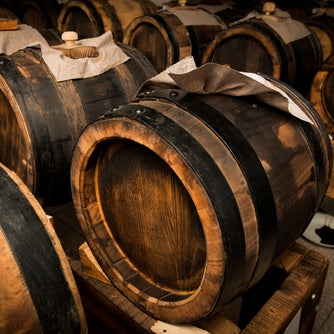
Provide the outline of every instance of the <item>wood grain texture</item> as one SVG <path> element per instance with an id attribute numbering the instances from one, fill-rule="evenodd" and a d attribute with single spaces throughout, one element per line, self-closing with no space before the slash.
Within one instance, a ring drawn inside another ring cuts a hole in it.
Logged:
<path id="1" fill-rule="evenodd" d="M 304 230 L 318 208 L 326 190 L 331 170 L 331 153 L 328 135 L 319 116 L 301 97 L 291 95 L 314 122 L 312 126 L 262 104 L 251 98 L 242 99 L 220 95 L 191 95 L 179 90 L 162 90 L 153 92 L 146 92 L 135 101 L 112 111 L 104 117 L 88 126 L 80 137 L 73 156 L 71 171 L 73 198 L 78 218 L 94 255 L 110 279 L 132 302 L 156 318 L 174 323 L 195 321 L 204 318 L 219 304 L 225 304 L 259 281 L 271 264 Z"/>
<path id="2" fill-rule="evenodd" d="M 26 24 L 31 26 L 37 30 L 50 29 L 56 28 L 56 24 L 60 8 L 57 0 L 24 0 L 18 2 L 15 7 L 15 12 L 19 19 L 22 24 Z"/>
<path id="3" fill-rule="evenodd" d="M 310 101 L 314 107 L 321 117 L 327 128 L 329 133 L 334 133 L 334 118 L 333 95 L 331 92 L 333 88 L 334 82 L 334 55 L 330 55 L 323 63 L 315 75 L 312 84 L 310 94 Z"/>
<path id="4" fill-rule="evenodd" d="M 115 106 L 126 103 L 133 98 L 141 83 L 156 73 L 150 63 L 137 50 L 125 45 L 121 47 L 130 58 L 128 61 L 97 76 L 84 79 L 57 82 L 38 52 L 32 49 L 21 50 L 9 56 L 1 56 L 0 83 L 1 118 L 0 125 L 1 142 L 6 144 L 0 149 L 1 155 L 1 161 L 19 175 L 38 199 L 43 203 L 54 204 L 67 201 L 70 195 L 69 174 L 70 165 L 75 144 L 81 132 L 86 125 Z"/>
<path id="5" fill-rule="evenodd" d="M 22 332 L 27 333 L 40 333 L 44 332 L 57 333 L 61 332 L 74 333 L 87 333 L 87 326 L 79 294 L 66 256 L 58 238 L 48 218 L 36 200 L 16 174 L 0 163 L 0 184 L 1 188 L 0 205 L 1 215 L 0 222 L 1 256 L 0 267 L 1 285 L 0 289 L 1 311 L 0 330 L 4 333 Z"/>
<path id="6" fill-rule="evenodd" d="M 240 71 L 245 71 L 266 74 L 289 84 L 305 96 L 309 93 L 311 83 L 315 74 L 321 65 L 322 59 L 322 50 L 318 39 L 314 33 L 310 31 L 310 35 L 300 39 L 287 43 L 283 40 L 280 34 L 272 29 L 263 21 L 259 19 L 251 19 L 229 26 L 229 29 L 218 34 L 208 46 L 203 55 L 202 63 L 213 61 L 222 64 L 228 64 L 233 68 Z"/>
<path id="7" fill-rule="evenodd" d="M 186 25 L 181 19 L 167 9 L 151 14 L 139 17 L 134 19 L 128 26 L 124 33 L 123 42 L 133 46 L 143 53 L 151 62 L 157 71 L 161 72 L 171 65 L 188 56 L 193 56 L 196 63 L 200 65 L 204 50 L 216 35 L 226 27 L 222 20 L 220 25 L 218 24 L 219 20 L 214 24 L 208 20 L 207 24 L 196 25 L 196 23 Z M 189 10 L 188 16 L 191 19 L 193 13 L 197 10 L 199 16 L 201 9 L 196 9 Z"/>
<path id="8" fill-rule="evenodd" d="M 311 332 L 322 292 L 328 268 L 328 258 L 295 242 L 278 258 L 276 263 L 268 271 L 264 277 L 270 277 L 269 286 L 271 293 L 267 299 L 263 300 L 264 292 L 266 288 L 264 281 L 260 281 L 257 285 L 257 294 L 252 296 L 245 294 L 242 298 L 244 303 L 248 304 L 251 315 L 247 322 L 242 326 L 238 320 L 231 321 L 224 307 L 220 307 L 206 318 L 198 322 L 192 324 L 193 329 L 202 329 L 214 334 L 229 333 L 234 334 L 242 332 L 247 333 L 271 333 L 276 334 L 283 333 L 298 311 L 301 310 L 299 333 L 304 334 Z M 132 303 L 113 286 L 85 276 L 81 271 L 80 261 L 71 258 L 70 262 L 76 277 L 86 312 L 91 315 L 91 326 L 92 332 L 99 326 L 104 326 L 106 333 L 110 332 L 125 333 L 134 332 L 151 334 L 157 320 L 144 313 Z M 277 276 L 267 275 L 272 271 L 279 269 L 284 273 L 283 281 Z M 241 312 L 236 311 L 236 320 L 245 316 L 245 308 Z M 289 264 L 283 269 L 282 264 Z M 258 300 L 262 300 L 260 304 L 256 304 Z M 180 325 L 181 330 L 184 325 Z M 177 325 L 173 328 L 177 329 Z"/>
<path id="9" fill-rule="evenodd" d="M 127 0 L 123 1 L 113 0 L 86 0 L 84 1 L 70 0 L 61 9 L 58 18 L 57 27 L 60 31 L 73 30 L 77 32 L 80 39 L 98 36 L 109 30 L 113 33 L 114 39 L 121 42 L 123 38 L 123 33 L 132 20 L 140 16 L 154 12 L 157 8 L 155 4 L 149 0 L 140 1 L 136 0 Z"/>
<path id="10" fill-rule="evenodd" d="M 333 54 L 334 50 L 334 20 L 332 16 L 325 14 L 320 15 L 315 15 L 307 18 L 304 22 L 311 30 L 315 32 L 315 33 L 319 39 L 322 48 L 323 60 L 324 61 Z"/>

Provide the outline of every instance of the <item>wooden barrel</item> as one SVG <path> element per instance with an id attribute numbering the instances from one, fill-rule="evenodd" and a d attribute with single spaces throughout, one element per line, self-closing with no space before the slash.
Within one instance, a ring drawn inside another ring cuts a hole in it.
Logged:
<path id="1" fill-rule="evenodd" d="M 1 282 L 0 297 L 0 327 L 2 333 L 87 333 L 87 326 L 79 294 L 68 261 L 54 230 L 48 218 L 34 197 L 16 174 L 0 164 L 0 265 L 0 278 Z"/>
<path id="2" fill-rule="evenodd" d="M 316 74 L 312 83 L 310 94 L 310 100 L 316 110 L 321 117 L 326 126 L 329 133 L 334 134 L 334 98 L 333 94 L 334 84 L 334 54 L 325 60 L 320 68 Z"/>
<path id="3" fill-rule="evenodd" d="M 320 42 L 322 48 L 323 60 L 327 59 L 331 55 L 334 53 L 334 17 L 329 15 L 323 14 L 321 15 L 317 15 L 309 17 L 304 23 L 313 31 L 314 31 L 318 38 Z"/>
<path id="4" fill-rule="evenodd" d="M 79 39 L 98 36 L 109 30 L 112 32 L 115 40 L 122 41 L 124 31 L 133 19 L 140 16 L 148 14 L 155 11 L 157 7 L 152 1 L 148 0 L 86 0 L 82 1 L 74 0 L 69 0 L 61 9 L 58 18 L 57 26 L 60 31 L 73 30 L 79 33 Z"/>
<path id="5" fill-rule="evenodd" d="M 22 1 L 16 1 L 15 12 L 19 19 L 20 19 L 21 23 L 29 25 L 39 30 L 46 29 L 52 29 L 56 28 L 57 20 L 59 13 L 60 8 L 57 0 L 24 0 Z"/>
<path id="6" fill-rule="evenodd" d="M 155 318 L 172 323 L 185 323 L 199 320 L 214 312 L 218 305 L 224 305 L 254 284 L 262 277 L 271 264 L 305 229 L 318 208 L 326 190 L 332 167 L 330 145 L 326 130 L 317 113 L 302 97 L 283 86 L 285 91 L 313 120 L 313 125 L 263 104 L 251 97 L 242 98 L 223 95 L 197 95 L 174 89 L 146 91 L 131 103 L 114 109 L 85 129 L 79 139 L 73 157 L 71 170 L 73 199 L 77 215 L 90 247 L 106 273 L 118 288 L 136 305 Z"/>
<path id="7" fill-rule="evenodd" d="M 325 125 L 327 130 L 331 137 L 331 143 L 333 151 L 334 149 L 334 100 L 333 96 L 332 89 L 334 89 L 334 53 L 323 62 L 321 67 L 315 76 L 311 86 L 310 97 L 310 101 L 315 109 L 317 111 Z M 330 179 L 329 186 L 326 195 L 327 198 L 334 199 L 334 170 Z"/>
<path id="8" fill-rule="evenodd" d="M 13 11 L 14 10 L 4 7 L 0 7 L 0 18 L 3 19 L 15 19 L 19 21 L 17 16 L 16 15 Z"/>
<path id="9" fill-rule="evenodd" d="M 137 18 L 132 21 L 124 33 L 123 42 L 134 47 L 144 54 L 150 61 L 159 73 L 171 65 L 188 56 L 193 56 L 196 63 L 200 65 L 204 51 L 218 33 L 227 28 L 223 21 L 213 14 L 199 8 L 188 6 L 187 7 L 177 6 L 158 11 L 154 14 L 142 16 Z"/>
<path id="10" fill-rule="evenodd" d="M 103 114 L 113 106 L 125 103 L 134 98 L 137 90 L 144 81 L 156 73 L 147 59 L 138 51 L 126 45 L 118 45 L 131 59 L 99 75 L 83 79 L 67 80 L 58 83 L 43 60 L 39 51 L 31 48 L 21 50 L 9 56 L 1 55 L 0 60 L 0 140 L 2 144 L 0 150 L 0 161 L 17 173 L 42 204 L 57 204 L 68 200 L 70 196 L 69 174 L 71 159 L 75 144 L 82 130 L 87 124 Z"/>
<path id="11" fill-rule="evenodd" d="M 305 31 L 309 30 L 309 34 L 302 38 L 294 38 L 295 31 L 288 26 L 296 20 L 289 20 L 282 26 L 285 32 L 289 31 L 288 39 L 292 41 L 287 42 L 286 36 L 283 38 L 277 30 L 275 30 L 260 18 L 251 18 L 232 25 L 229 29 L 219 33 L 207 48 L 202 59 L 202 63 L 210 62 L 214 62 L 222 64 L 228 64 L 233 68 L 237 70 L 251 72 L 259 72 L 273 77 L 287 83 L 296 89 L 305 96 L 309 93 L 311 83 L 322 61 L 322 51 L 320 43 L 316 35 L 304 25 L 300 23 L 304 27 Z"/>

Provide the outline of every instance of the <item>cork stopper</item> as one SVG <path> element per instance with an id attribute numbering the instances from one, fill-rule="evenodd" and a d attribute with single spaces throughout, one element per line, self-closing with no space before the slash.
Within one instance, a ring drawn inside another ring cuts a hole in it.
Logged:
<path id="1" fill-rule="evenodd" d="M 78 34 L 74 31 L 66 31 L 62 33 L 61 38 L 64 42 L 66 46 L 71 47 L 75 46 L 75 41 L 79 40 L 78 39 Z"/>
<path id="2" fill-rule="evenodd" d="M 88 58 L 96 57 L 100 54 L 99 53 L 96 47 L 90 46 L 86 46 L 76 45 L 75 43 L 78 39 L 78 34 L 74 31 L 66 31 L 62 33 L 61 38 L 64 42 L 65 45 L 57 45 L 52 47 L 62 52 L 65 56 L 75 59 L 83 58 L 90 57 Z"/>
<path id="3" fill-rule="evenodd" d="M 187 0 L 178 0 L 178 5 L 181 6 L 185 7 L 187 3 Z"/>
<path id="4" fill-rule="evenodd" d="M 271 15 L 275 12 L 276 6 L 274 2 L 267 2 L 265 3 L 264 3 L 263 7 L 263 11 L 265 15 Z"/>

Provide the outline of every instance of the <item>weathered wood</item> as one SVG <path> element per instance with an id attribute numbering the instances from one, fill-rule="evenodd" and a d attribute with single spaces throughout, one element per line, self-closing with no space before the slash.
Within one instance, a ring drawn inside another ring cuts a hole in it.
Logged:
<path id="1" fill-rule="evenodd" d="M 326 276 L 329 262 L 328 258 L 314 251 L 309 251 L 301 260 L 270 298 L 265 303 L 251 320 L 245 324 L 245 328 L 240 333 L 264 333 L 283 333 L 298 311 L 301 310 L 301 318 L 299 328 L 299 333 L 304 334 L 311 332 L 312 327 L 322 291 L 323 286 Z M 256 300 L 262 298 L 261 293 L 264 293 L 264 288 L 261 283 L 257 286 L 258 290 L 250 296 L 246 303 L 249 302 L 248 308 L 256 312 L 256 307 L 254 307 Z"/>
<path id="2" fill-rule="evenodd" d="M 123 42 L 136 48 L 146 56 L 151 61 L 157 72 L 161 72 L 171 65 L 188 56 L 193 56 L 196 63 L 200 65 L 203 54 L 207 46 L 218 33 L 227 28 L 224 22 L 213 14 L 209 14 L 202 9 L 194 7 L 177 7 L 173 13 L 167 8 L 159 11 L 153 14 L 135 18 L 128 26 L 124 33 Z M 206 14 L 206 22 L 200 24 L 196 23 L 196 17 Z M 182 12 L 182 16 L 177 15 L 176 12 Z M 191 22 L 185 22 L 186 19 Z"/>
<path id="3" fill-rule="evenodd" d="M 61 333 L 87 333 L 87 327 L 83 308 L 74 278 L 66 256 L 58 238 L 48 218 L 34 197 L 16 174 L 0 164 L 0 265 L 0 331 L 4 333 L 44 333 L 48 332 Z"/>
<path id="4" fill-rule="evenodd" d="M 79 33 L 79 39 L 98 36 L 109 30 L 112 32 L 115 40 L 122 41 L 124 31 L 131 21 L 137 17 L 151 13 L 155 11 L 157 7 L 152 1 L 148 0 L 90 0 L 81 1 L 73 0 L 69 0 L 61 9 L 58 18 L 57 27 L 60 31 L 73 30 Z"/>
<path id="5" fill-rule="evenodd" d="M 329 15 L 324 14 L 312 16 L 305 20 L 304 22 L 311 30 L 315 32 L 320 42 L 322 48 L 323 60 L 324 61 L 330 56 L 334 53 L 334 18 Z"/>
<path id="6" fill-rule="evenodd" d="M 225 304 L 260 280 L 270 265 L 304 230 L 317 210 L 326 191 L 331 169 L 331 150 L 327 133 L 319 116 L 302 97 L 290 94 L 315 123 L 312 125 L 276 111 L 251 99 L 242 99 L 220 95 L 191 95 L 179 90 L 162 90 L 145 93 L 135 101 L 112 111 L 87 127 L 80 137 L 72 161 L 72 194 L 77 214 L 88 243 L 101 266 L 109 278 L 131 301 L 156 318 L 173 323 L 196 321 L 208 315 L 219 304 Z"/>
<path id="7" fill-rule="evenodd" d="M 57 82 L 42 58 L 38 50 L 30 49 L 21 50 L 9 56 L 1 55 L 0 82 L 0 139 L 1 143 L 0 154 L 0 160 L 19 175 L 33 193 L 42 203 L 55 204 L 67 201 L 70 196 L 70 178 L 69 173 L 73 150 L 80 133 L 86 125 L 105 113 L 112 107 L 126 103 L 134 97 L 139 86 L 147 79 L 156 73 L 146 58 L 136 50 L 126 45 L 120 45 L 123 51 L 131 58 L 127 61 L 95 77 Z"/>
<path id="8" fill-rule="evenodd" d="M 19 19 L 22 24 L 26 24 L 31 26 L 39 30 L 56 28 L 57 20 L 59 13 L 59 5 L 57 0 L 23 0 L 19 1 L 15 7 L 15 12 Z"/>
<path id="9" fill-rule="evenodd" d="M 330 55 L 323 63 L 315 75 L 312 84 L 310 94 L 310 100 L 312 104 L 324 122 L 329 133 L 334 133 L 334 98 L 332 92 L 334 88 L 334 55 Z"/>
<path id="10" fill-rule="evenodd" d="M 219 311 L 192 325 L 192 330 L 202 329 L 212 334 L 263 333 L 270 333 L 274 334 L 283 333 L 298 311 L 301 310 L 299 330 L 301 334 L 311 333 L 329 265 L 328 257 L 295 243 L 278 258 L 276 263 L 269 269 L 264 278 L 253 288 L 254 294 L 246 293 L 243 297 L 243 307 L 240 314 L 236 314 L 237 322 L 231 321 L 225 314 L 224 307 L 220 307 Z M 80 262 L 70 257 L 70 262 L 75 275 L 86 313 L 91 315 L 90 329 L 94 332 L 95 328 L 104 325 L 107 332 L 118 333 L 125 333 L 135 331 L 139 333 L 156 333 L 155 328 L 163 329 L 163 323 L 151 318 L 148 314 L 144 314 L 132 304 L 110 284 L 106 284 L 88 277 L 82 272 Z M 282 281 L 278 275 L 272 275 L 276 270 L 282 271 Z M 264 299 L 267 289 L 271 293 Z M 282 263 L 294 264 L 282 267 Z M 183 329 L 182 324 L 179 328 L 179 334 Z M 177 330 L 178 326 L 176 325 L 171 329 Z M 166 328 L 170 329 L 167 324 Z"/>
<path id="11" fill-rule="evenodd" d="M 228 64 L 233 68 L 237 70 L 266 74 L 287 83 L 296 89 L 306 97 L 309 93 L 310 87 L 313 79 L 322 62 L 322 51 L 320 43 L 315 33 L 310 30 L 310 34 L 303 38 L 299 38 L 288 43 L 286 43 L 280 34 L 260 19 L 253 18 L 230 26 L 229 29 L 219 33 L 209 45 L 205 51 L 202 60 L 202 64 L 211 61 L 223 64 Z M 290 25 L 288 20 L 285 25 Z M 291 30 L 291 36 L 293 36 L 293 30 Z"/>
<path id="12" fill-rule="evenodd" d="M 19 21 L 17 16 L 12 9 L 5 7 L 0 7 L 0 18 L 5 19 L 12 19 L 17 20 Z"/>

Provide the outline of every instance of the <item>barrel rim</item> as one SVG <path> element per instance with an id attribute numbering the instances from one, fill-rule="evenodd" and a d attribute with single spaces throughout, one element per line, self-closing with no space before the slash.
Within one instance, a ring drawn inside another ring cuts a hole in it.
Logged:
<path id="1" fill-rule="evenodd" d="M 27 177 L 24 181 L 27 186 L 33 193 L 36 191 L 37 181 L 37 176 L 36 163 L 33 145 L 33 141 L 22 113 L 17 100 L 13 92 L 10 88 L 4 77 L 0 73 L 0 94 L 2 93 L 7 100 L 14 114 L 19 127 L 23 135 L 24 141 L 26 145 L 26 151 L 31 152 L 29 160 L 29 164 L 27 164 Z"/>
<path id="2" fill-rule="evenodd" d="M 14 184 L 16 184 L 18 188 L 18 192 L 21 192 L 25 198 L 27 202 L 35 213 L 50 239 L 51 243 L 54 248 L 60 264 L 62 273 L 66 280 L 68 284 L 69 288 L 77 314 L 80 326 L 82 333 L 88 333 L 88 329 L 85 316 L 84 311 L 79 292 L 71 267 L 67 259 L 67 257 L 59 239 L 55 230 L 45 212 L 40 204 L 25 184 L 19 177 L 16 173 L 8 168 L 0 162 L 0 169 L 4 171 L 8 176 Z"/>
<path id="3" fill-rule="evenodd" d="M 125 291 L 127 296 L 134 301 L 140 300 L 140 305 L 144 305 L 148 312 L 154 314 L 160 314 L 163 319 L 166 313 L 168 320 L 172 312 L 174 320 L 188 318 L 191 322 L 196 315 L 193 310 L 195 306 L 201 310 L 202 314 L 207 315 L 214 306 L 218 299 L 224 279 L 224 264 L 225 252 L 218 221 L 214 210 L 203 188 L 195 175 L 196 187 L 193 183 L 190 189 L 183 181 L 187 175 L 189 179 L 189 172 L 193 174 L 190 167 L 178 155 L 176 151 L 174 157 L 177 162 L 173 167 L 168 164 L 173 171 L 179 178 L 189 193 L 195 205 L 197 201 L 197 212 L 202 222 L 204 217 L 211 217 L 210 226 L 202 226 L 205 238 L 206 250 L 206 261 L 201 282 L 194 292 L 187 294 L 178 294 L 178 299 L 174 302 L 162 300 L 143 293 L 138 294 L 138 288 L 122 278 L 118 272 L 114 269 L 108 256 L 95 240 L 97 232 L 101 234 L 101 228 L 107 229 L 105 219 L 97 203 L 90 202 L 86 192 L 79 193 L 85 183 L 84 175 L 89 159 L 97 147 L 106 141 L 123 139 L 134 140 L 131 130 L 125 134 L 121 129 L 123 123 L 129 130 L 136 122 L 118 118 L 97 121 L 88 126 L 78 141 L 73 157 L 71 170 L 73 202 L 77 213 L 78 218 L 86 235 L 86 239 L 98 261 L 102 263 L 102 267 L 109 269 L 106 273 L 121 291 Z M 145 128 L 139 123 L 135 125 L 141 134 L 149 133 L 152 143 L 139 139 L 143 136 L 137 136 L 135 142 L 144 146 L 156 154 L 166 162 L 165 152 L 171 151 L 170 145 L 153 131 Z M 89 209 L 95 216 L 99 215 L 97 225 L 92 227 L 89 223 L 91 219 Z M 213 238 L 214 242 L 210 242 L 209 234 L 217 234 L 218 238 Z M 193 198 L 196 196 L 202 198 L 199 200 Z M 205 298 L 200 297 L 205 293 Z M 159 149 L 156 142 L 159 141 Z M 108 130 L 113 132 L 112 136 Z"/>
<path id="4" fill-rule="evenodd" d="M 282 65 L 283 61 L 281 56 L 279 52 L 275 46 L 271 43 L 272 41 L 260 31 L 258 29 L 254 29 L 251 25 L 246 25 L 248 30 L 245 30 L 244 26 L 240 24 L 229 27 L 229 29 L 221 32 L 217 34 L 213 41 L 209 44 L 204 52 L 202 59 L 202 64 L 212 60 L 212 57 L 220 43 L 225 40 L 232 38 L 236 36 L 245 36 L 250 37 L 260 43 L 265 49 L 268 53 L 272 61 L 273 68 L 273 72 L 271 75 L 276 79 L 280 79 L 282 74 Z"/>

